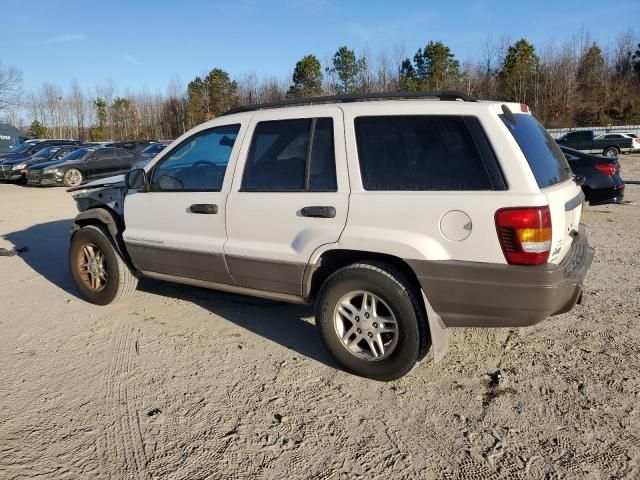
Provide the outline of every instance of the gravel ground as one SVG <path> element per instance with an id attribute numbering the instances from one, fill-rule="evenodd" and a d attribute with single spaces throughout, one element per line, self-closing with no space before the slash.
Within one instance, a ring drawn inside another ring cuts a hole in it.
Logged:
<path id="1" fill-rule="evenodd" d="M 627 185 L 625 204 L 586 208 L 584 217 L 597 256 L 586 280 L 585 301 L 571 312 L 526 329 L 451 329 L 448 356 L 440 364 L 423 363 L 401 380 L 391 383 L 373 382 L 339 371 L 322 348 L 308 308 L 151 281 L 144 282 L 141 294 L 126 304 L 103 307 L 92 306 L 79 298 L 66 269 L 69 220 L 76 214 L 73 201 L 63 189 L 40 189 L 0 184 L 0 249 L 29 249 L 0 259 L 0 478 L 283 478 L 640 478 L 640 376 L 640 185 Z M 624 178 L 640 181 L 640 156 L 622 158 Z"/>

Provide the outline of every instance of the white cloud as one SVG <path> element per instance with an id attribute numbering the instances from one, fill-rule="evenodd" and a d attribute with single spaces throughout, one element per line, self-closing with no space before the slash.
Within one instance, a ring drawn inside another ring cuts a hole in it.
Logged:
<path id="1" fill-rule="evenodd" d="M 65 43 L 72 42 L 83 41 L 87 38 L 85 34 L 76 33 L 72 34 L 65 34 L 51 37 L 41 42 L 41 43 L 46 45 L 51 44 Z"/>
<path id="2" fill-rule="evenodd" d="M 138 66 L 142 64 L 141 63 L 138 59 L 133 56 L 129 54 L 123 54 L 122 57 L 123 60 L 132 65 Z"/>

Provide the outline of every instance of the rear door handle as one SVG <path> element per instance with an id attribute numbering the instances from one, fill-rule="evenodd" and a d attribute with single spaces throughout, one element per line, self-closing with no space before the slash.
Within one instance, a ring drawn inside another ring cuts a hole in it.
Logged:
<path id="1" fill-rule="evenodd" d="M 331 206 L 309 206 L 301 209 L 301 215 L 305 217 L 324 218 L 334 218 L 336 215 L 336 211 L 335 207 Z"/>
<path id="2" fill-rule="evenodd" d="M 203 214 L 218 214 L 218 206 L 214 204 L 194 204 L 189 207 L 189 211 L 192 213 Z"/>

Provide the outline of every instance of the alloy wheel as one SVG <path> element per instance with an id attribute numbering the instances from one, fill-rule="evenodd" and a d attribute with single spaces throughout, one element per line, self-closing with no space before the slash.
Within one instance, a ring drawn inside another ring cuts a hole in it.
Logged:
<path id="1" fill-rule="evenodd" d="M 337 304 L 333 315 L 335 332 L 341 340 L 341 344 L 352 354 L 361 359 L 369 361 L 378 361 L 388 357 L 394 350 L 397 345 L 399 335 L 398 324 L 393 310 L 378 296 L 368 291 L 361 290 L 351 292 L 343 296 Z"/>
<path id="2" fill-rule="evenodd" d="M 104 289 L 108 281 L 108 272 L 106 268 L 104 253 L 94 244 L 90 243 L 85 243 L 80 249 L 78 253 L 77 265 L 80 277 L 85 285 L 89 288 L 95 291 L 100 291 Z"/>
<path id="3" fill-rule="evenodd" d="M 75 169 L 70 169 L 72 170 L 68 170 L 65 174 L 65 179 L 67 184 L 71 186 L 79 186 L 82 181 L 82 176 L 81 172 Z"/>

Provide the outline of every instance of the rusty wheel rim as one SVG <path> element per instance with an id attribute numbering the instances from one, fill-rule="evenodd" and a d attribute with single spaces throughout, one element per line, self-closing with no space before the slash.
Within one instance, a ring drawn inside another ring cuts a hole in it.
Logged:
<path id="1" fill-rule="evenodd" d="M 108 280 L 108 272 L 106 267 L 104 254 L 95 244 L 87 243 L 82 245 L 78 253 L 77 262 L 77 266 L 80 277 L 86 287 L 94 291 L 98 292 L 102 290 L 106 287 Z"/>

